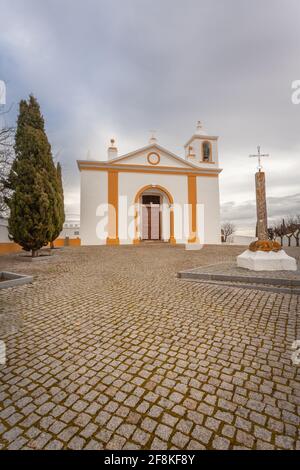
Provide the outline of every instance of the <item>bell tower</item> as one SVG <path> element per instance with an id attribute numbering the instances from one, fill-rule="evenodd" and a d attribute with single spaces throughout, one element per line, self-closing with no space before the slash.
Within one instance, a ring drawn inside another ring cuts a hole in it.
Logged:
<path id="1" fill-rule="evenodd" d="M 218 151 L 217 142 L 218 138 L 217 136 L 209 135 L 203 127 L 201 121 L 198 121 L 196 127 L 196 131 L 184 146 L 185 150 L 185 159 L 191 163 L 201 167 L 218 167 Z"/>

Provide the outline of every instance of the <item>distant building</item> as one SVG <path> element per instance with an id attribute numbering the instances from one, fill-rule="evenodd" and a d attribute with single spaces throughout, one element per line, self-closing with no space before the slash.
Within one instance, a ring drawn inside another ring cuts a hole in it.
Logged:
<path id="1" fill-rule="evenodd" d="M 77 221 L 68 221 L 64 223 L 63 228 L 58 238 L 65 238 L 67 237 L 72 239 L 73 238 L 79 238 L 80 236 L 80 223 Z"/>
<path id="2" fill-rule="evenodd" d="M 252 242 L 258 239 L 255 237 L 250 235 L 240 234 L 238 232 L 234 232 L 234 233 L 228 236 L 227 239 L 227 244 L 242 245 L 248 245 Z"/>

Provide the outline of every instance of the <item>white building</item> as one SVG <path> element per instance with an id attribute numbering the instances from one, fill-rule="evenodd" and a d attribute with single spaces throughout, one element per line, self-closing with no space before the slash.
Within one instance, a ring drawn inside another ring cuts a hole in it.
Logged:
<path id="1" fill-rule="evenodd" d="M 257 239 L 254 235 L 246 234 L 238 232 L 234 232 L 234 233 L 228 236 L 227 241 L 228 244 L 243 245 L 248 245 L 254 241 L 258 240 Z"/>
<path id="2" fill-rule="evenodd" d="M 0 218 L 0 243 L 11 243 L 11 241 L 8 236 L 8 220 L 5 218 Z"/>
<path id="3" fill-rule="evenodd" d="M 80 236 L 80 226 L 79 221 L 75 220 L 68 220 L 64 223 L 63 228 L 58 238 L 79 238 Z"/>
<path id="4" fill-rule="evenodd" d="M 77 162 L 81 175 L 80 235 L 82 245 L 117 244 L 137 244 L 144 240 L 160 240 L 172 243 L 200 243 L 217 244 L 221 242 L 219 191 L 219 175 L 221 171 L 218 161 L 217 137 L 208 135 L 198 121 L 196 133 L 184 145 L 185 157 L 181 158 L 158 144 L 155 138 L 151 137 L 148 145 L 120 157 L 113 138 L 108 149 L 108 159 L 99 161 L 81 160 Z"/>

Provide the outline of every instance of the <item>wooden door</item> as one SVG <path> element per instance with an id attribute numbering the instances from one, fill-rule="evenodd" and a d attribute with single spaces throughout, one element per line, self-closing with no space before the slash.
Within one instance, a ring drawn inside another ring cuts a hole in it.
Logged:
<path id="1" fill-rule="evenodd" d="M 142 214 L 141 227 L 142 225 L 141 236 L 142 240 L 148 240 L 149 238 L 149 221 L 148 206 L 144 205 L 142 205 Z"/>
<path id="2" fill-rule="evenodd" d="M 150 222 L 150 232 L 151 240 L 159 240 L 160 238 L 160 206 L 158 205 L 151 205 L 150 210 L 151 215 Z"/>
<path id="3" fill-rule="evenodd" d="M 142 205 L 142 209 L 141 232 L 141 236 L 142 240 L 160 240 L 160 204 L 150 204 L 148 205 Z"/>

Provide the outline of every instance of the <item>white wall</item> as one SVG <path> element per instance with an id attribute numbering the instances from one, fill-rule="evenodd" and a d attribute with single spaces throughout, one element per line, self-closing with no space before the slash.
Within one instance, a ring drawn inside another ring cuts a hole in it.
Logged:
<path id="1" fill-rule="evenodd" d="M 181 160 L 175 159 L 166 152 L 160 149 L 157 149 L 154 145 L 153 149 L 149 148 L 135 155 L 127 157 L 124 163 L 134 165 L 145 165 L 149 166 L 149 161 L 148 163 L 147 156 L 151 153 L 156 153 L 160 155 L 160 160 L 158 165 L 153 165 L 154 168 L 160 166 L 166 166 L 179 167 L 186 168 L 187 166 L 184 159 L 180 158 Z M 120 165 L 124 161 L 120 160 Z"/>
<path id="2" fill-rule="evenodd" d="M 217 140 L 211 140 L 207 137 L 204 136 L 200 138 L 195 138 L 186 148 L 186 160 L 202 168 L 218 168 L 219 159 L 218 158 L 218 144 Z M 203 158 L 202 153 L 202 143 L 208 140 L 211 144 L 212 152 L 212 163 L 203 162 L 202 159 Z M 195 157 L 188 157 L 188 149 L 189 145 L 193 147 L 193 152 L 195 155 Z"/>
<path id="3" fill-rule="evenodd" d="M 73 227 L 68 226 L 63 228 L 63 229 L 59 235 L 58 239 L 59 238 L 64 238 L 69 237 L 67 238 L 75 239 L 80 237 L 80 229 L 79 224 L 77 225 L 74 224 Z"/>
<path id="4" fill-rule="evenodd" d="M 131 244 L 135 236 L 134 211 L 134 204 L 135 196 L 142 187 L 149 185 L 160 185 L 170 192 L 174 200 L 174 235 L 177 243 L 186 243 L 189 236 L 189 230 L 188 211 L 183 209 L 188 203 L 188 177 L 184 175 L 176 175 L 164 174 L 119 172 L 118 176 L 119 198 L 119 209 L 118 213 L 119 221 L 119 238 L 121 244 Z M 107 215 L 108 174 L 104 171 L 83 171 L 81 173 L 81 197 L 80 236 L 82 245 L 97 245 L 106 243 Z M 200 236 L 204 225 L 204 240 L 200 238 L 200 243 L 217 244 L 221 242 L 219 203 L 219 187 L 218 178 L 212 177 L 197 177 L 197 193 L 198 203 L 204 204 L 204 219 L 197 216 L 198 228 L 198 233 Z M 170 237 L 169 215 L 170 211 L 167 204 L 162 213 L 162 232 L 164 240 Z M 97 207 L 102 204 L 105 212 L 97 214 Z M 100 221 L 101 230 L 97 233 L 97 225 Z M 162 202 L 167 202 L 166 197 Z"/>
<path id="5" fill-rule="evenodd" d="M 203 177 L 197 176 L 197 197 L 198 203 L 204 205 L 204 221 L 198 219 L 198 232 L 201 233 L 201 224 L 204 224 L 204 240 L 200 239 L 200 243 L 209 244 L 217 244 L 221 243 L 220 209 L 219 198 L 219 182 L 217 177 Z"/>
<path id="6" fill-rule="evenodd" d="M 101 218 L 103 223 L 103 216 L 102 219 L 99 213 L 97 216 L 97 210 L 100 204 L 107 204 L 108 186 L 108 174 L 104 171 L 87 171 L 81 170 L 81 186 L 80 209 L 80 236 L 82 245 L 97 245 L 106 243 L 106 234 L 105 229 L 107 228 L 103 225 L 100 239 L 97 235 L 97 225 Z"/>
<path id="7" fill-rule="evenodd" d="M 252 242 L 258 239 L 255 237 L 244 235 L 237 235 L 233 233 L 227 237 L 227 244 L 245 245 L 249 245 Z"/>

